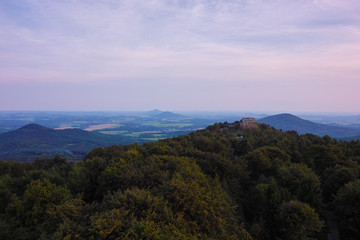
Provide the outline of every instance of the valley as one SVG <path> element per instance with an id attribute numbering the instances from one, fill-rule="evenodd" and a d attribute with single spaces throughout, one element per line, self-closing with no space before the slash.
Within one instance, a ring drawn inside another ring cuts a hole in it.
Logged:
<path id="1" fill-rule="evenodd" d="M 265 123 L 279 130 L 288 131 L 295 131 L 301 134 L 314 134 L 322 137 L 326 135 L 341 140 L 355 140 L 360 139 L 360 128 L 337 126 L 309 121 L 290 114 L 278 114 L 264 117 L 264 114 L 248 113 L 204 113 L 180 114 L 167 111 L 154 110 L 147 112 L 29 112 L 6 113 L 0 112 L 0 153 L 0 159 L 4 160 L 27 161 L 32 161 L 38 157 L 43 158 L 51 158 L 57 156 L 64 157 L 71 161 L 79 161 L 93 148 L 114 145 L 125 145 L 135 143 L 142 144 L 146 142 L 151 142 L 183 135 L 203 129 L 217 122 L 231 122 L 238 121 L 244 117 L 253 116 L 261 123 Z"/>

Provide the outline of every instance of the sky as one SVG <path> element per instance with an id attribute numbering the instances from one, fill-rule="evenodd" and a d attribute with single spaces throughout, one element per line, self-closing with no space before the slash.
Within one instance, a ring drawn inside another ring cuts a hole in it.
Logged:
<path id="1" fill-rule="evenodd" d="M 0 110 L 117 111 L 163 109 L 161 110 L 244 111 L 315 112 L 360 112 L 360 0 L 176 0 L 172 1 L 156 0 L 0 0 Z"/>

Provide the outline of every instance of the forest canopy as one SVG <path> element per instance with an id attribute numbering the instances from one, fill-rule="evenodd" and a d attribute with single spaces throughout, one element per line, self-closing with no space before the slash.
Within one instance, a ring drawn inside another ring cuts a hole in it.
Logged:
<path id="1" fill-rule="evenodd" d="M 322 138 L 311 134 L 299 135 L 295 131 L 283 132 L 262 124 L 253 129 L 224 128 L 224 124 L 218 123 L 205 129 L 185 135 L 140 145 L 136 144 L 93 149 L 83 160 L 74 163 L 59 157 L 51 159 L 37 159 L 31 163 L 24 163 L 0 161 L 0 239 L 7 239 L 285 239 L 327 239 L 327 234 L 335 228 L 339 230 L 341 239 L 360 239 L 360 145 L 360 141 L 342 142 L 326 136 Z"/>

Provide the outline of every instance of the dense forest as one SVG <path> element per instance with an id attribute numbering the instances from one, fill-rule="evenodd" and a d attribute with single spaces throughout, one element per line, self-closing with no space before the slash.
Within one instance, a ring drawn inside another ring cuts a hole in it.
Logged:
<path id="1" fill-rule="evenodd" d="M 93 149 L 83 160 L 73 163 L 59 157 L 52 159 L 37 159 L 32 163 L 0 162 L 0 239 L 193 239 L 295 239 L 327 239 L 328 232 L 339 232 L 341 239 L 360 239 L 360 141 L 344 142 L 326 136 L 321 138 L 311 134 L 299 135 L 295 131 L 283 132 L 260 123 L 257 129 L 224 128 L 224 124 L 219 123 L 202 130 L 185 135 L 140 145 L 136 144 Z"/>

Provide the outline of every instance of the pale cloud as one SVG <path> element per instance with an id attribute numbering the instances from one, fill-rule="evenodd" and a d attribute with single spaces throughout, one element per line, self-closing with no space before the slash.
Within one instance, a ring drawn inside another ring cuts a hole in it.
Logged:
<path id="1" fill-rule="evenodd" d="M 19 83 L 70 84 L 115 83 L 131 86 L 141 86 L 150 83 L 156 88 L 168 87 L 168 91 L 182 90 L 184 95 L 191 85 L 195 90 L 205 86 L 213 89 L 203 90 L 203 95 L 208 94 L 213 95 L 220 86 L 229 84 L 230 88 L 224 88 L 228 93 L 220 94 L 226 102 L 236 95 L 236 88 L 245 96 L 258 93 L 265 97 L 272 97 L 268 93 L 273 91 L 281 95 L 291 97 L 288 92 L 307 92 L 309 99 L 315 100 L 315 95 L 327 82 L 329 87 L 323 91 L 330 96 L 337 89 L 345 89 L 349 91 L 360 88 L 360 82 L 357 78 L 360 74 L 360 17 L 360 2 L 356 0 L 303 0 L 297 1 L 275 0 L 271 1 L 259 0 L 236 0 L 222 1 L 218 0 L 170 1 L 153 0 L 103 1 L 89 0 L 85 1 L 65 0 L 61 1 L 39 0 L 0 1 L 0 83 L 6 84 Z M 274 99 L 274 104 L 285 100 Z"/>

